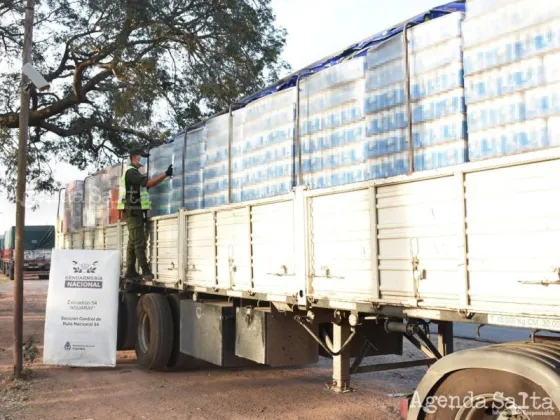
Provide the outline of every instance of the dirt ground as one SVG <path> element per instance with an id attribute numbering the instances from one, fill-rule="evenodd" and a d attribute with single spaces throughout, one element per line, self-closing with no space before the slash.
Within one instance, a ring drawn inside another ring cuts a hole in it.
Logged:
<path id="1" fill-rule="evenodd" d="M 326 390 L 325 384 L 330 381 L 330 361 L 325 359 L 314 365 L 300 368 L 207 369 L 178 372 L 149 372 L 136 365 L 134 352 L 119 352 L 117 368 L 110 369 L 57 368 L 40 364 L 41 357 L 27 368 L 31 379 L 19 382 L 11 380 L 12 366 L 13 297 L 12 290 L 13 284 L 4 277 L 0 277 L 0 420 L 39 419 L 77 419 L 81 420 L 144 419 L 332 419 L 371 419 L 388 420 L 399 419 L 399 398 L 391 398 L 388 394 L 413 391 L 426 369 L 418 368 L 352 376 L 353 393 L 335 395 Z M 38 349 L 42 350 L 47 281 L 30 280 L 25 282 L 24 339 L 35 338 Z M 414 347 L 406 346 L 404 360 L 420 357 Z M 456 349 L 476 346 L 475 342 L 456 339 Z M 403 360 L 392 356 L 379 358 L 375 362 Z"/>

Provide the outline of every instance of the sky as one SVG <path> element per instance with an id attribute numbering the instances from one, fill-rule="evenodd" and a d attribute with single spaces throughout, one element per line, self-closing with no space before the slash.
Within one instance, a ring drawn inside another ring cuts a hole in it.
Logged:
<path id="1" fill-rule="evenodd" d="M 287 41 L 282 58 L 289 63 L 294 71 L 336 52 L 352 44 L 439 5 L 446 3 L 444 0 L 278 0 L 272 0 L 272 5 L 277 17 L 277 23 L 288 31 Z M 33 212 L 30 207 L 26 209 L 26 225 L 56 224 L 58 196 L 37 197 L 30 204 L 38 203 L 39 208 Z M 87 174 L 67 164 L 53 162 L 52 166 L 57 180 L 63 184 L 76 179 L 83 179 Z M 0 201 L 0 234 L 15 224 L 15 205 L 8 203 L 5 199 Z"/>

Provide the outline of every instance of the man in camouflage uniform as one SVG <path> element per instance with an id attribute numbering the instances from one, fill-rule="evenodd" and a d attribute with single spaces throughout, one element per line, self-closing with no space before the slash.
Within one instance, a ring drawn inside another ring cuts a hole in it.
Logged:
<path id="1" fill-rule="evenodd" d="M 123 211 L 129 234 L 127 252 L 125 278 L 136 279 L 140 277 L 136 270 L 136 259 L 142 271 L 142 280 L 149 281 L 154 280 L 146 255 L 146 225 L 147 211 L 151 209 L 151 205 L 147 189 L 157 186 L 173 174 L 173 168 L 171 164 L 165 173 L 151 178 L 140 173 L 139 168 L 147 166 L 148 153 L 141 149 L 135 149 L 130 152 L 130 164 L 125 170 L 120 180 L 118 209 Z"/>

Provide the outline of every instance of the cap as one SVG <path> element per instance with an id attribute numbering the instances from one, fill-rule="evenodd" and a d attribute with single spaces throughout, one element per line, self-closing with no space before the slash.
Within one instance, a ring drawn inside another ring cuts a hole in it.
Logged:
<path id="1" fill-rule="evenodd" d="M 143 157 L 148 157 L 149 155 L 150 154 L 143 149 L 139 148 L 135 148 L 130 151 L 130 157 L 139 155 Z"/>

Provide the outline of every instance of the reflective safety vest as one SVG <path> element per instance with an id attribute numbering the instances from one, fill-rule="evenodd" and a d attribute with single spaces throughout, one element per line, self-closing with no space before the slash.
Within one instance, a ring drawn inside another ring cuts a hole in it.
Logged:
<path id="1" fill-rule="evenodd" d="M 124 210 L 126 202 L 126 173 L 130 170 L 138 170 L 135 166 L 129 165 L 124 172 L 121 178 L 119 188 L 119 194 L 117 208 L 119 210 Z M 140 186 L 140 204 L 141 210 L 151 210 L 151 204 L 147 188 Z"/>

